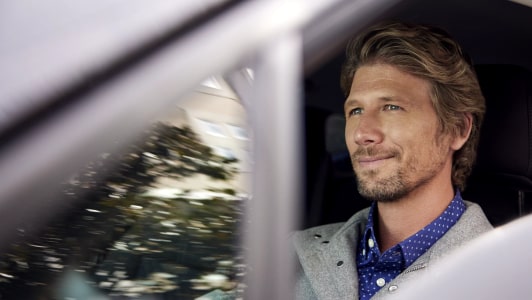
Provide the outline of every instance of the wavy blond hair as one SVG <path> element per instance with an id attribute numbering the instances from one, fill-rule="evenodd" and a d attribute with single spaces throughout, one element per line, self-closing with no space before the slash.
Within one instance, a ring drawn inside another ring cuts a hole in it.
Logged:
<path id="1" fill-rule="evenodd" d="M 458 43 L 445 31 L 435 27 L 424 25 L 417 25 L 399 22 L 387 22 L 372 27 L 365 31 L 349 42 L 346 51 L 346 59 L 342 68 L 341 77 L 341 86 L 346 98 L 349 93 L 354 75 L 358 68 L 364 65 L 378 63 L 390 64 L 407 73 L 429 81 L 431 86 L 431 100 L 439 119 L 440 127 L 443 133 L 449 133 L 456 136 L 466 130 L 466 123 L 465 114 L 470 113 L 473 117 L 471 133 L 463 147 L 454 153 L 452 171 L 452 184 L 463 191 L 467 179 L 470 174 L 475 160 L 480 131 L 485 109 L 485 101 L 479 86 L 477 78 L 469 59 L 463 52 Z"/>

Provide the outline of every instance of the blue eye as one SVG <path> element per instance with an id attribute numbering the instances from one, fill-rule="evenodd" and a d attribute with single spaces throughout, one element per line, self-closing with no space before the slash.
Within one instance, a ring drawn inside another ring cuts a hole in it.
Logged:
<path id="1" fill-rule="evenodd" d="M 388 104 L 384 106 L 384 110 L 393 111 L 399 110 L 402 108 L 399 106 L 391 104 Z"/>
<path id="2" fill-rule="evenodd" d="M 359 115 L 363 113 L 363 109 L 361 108 L 355 108 L 353 109 L 348 112 L 348 116 Z"/>

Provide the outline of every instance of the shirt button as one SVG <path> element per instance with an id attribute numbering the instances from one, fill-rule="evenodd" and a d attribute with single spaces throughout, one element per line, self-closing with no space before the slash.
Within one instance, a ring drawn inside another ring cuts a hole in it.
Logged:
<path id="1" fill-rule="evenodd" d="M 388 288 L 389 292 L 395 292 L 398 288 L 398 286 L 396 285 L 392 285 Z"/>
<path id="2" fill-rule="evenodd" d="M 386 284 L 385 279 L 381 278 L 380 278 L 376 280 L 376 284 L 380 287 L 382 287 Z"/>
<path id="3" fill-rule="evenodd" d="M 370 238 L 368 241 L 368 246 L 371 248 L 373 248 L 375 244 L 373 240 L 373 239 Z"/>

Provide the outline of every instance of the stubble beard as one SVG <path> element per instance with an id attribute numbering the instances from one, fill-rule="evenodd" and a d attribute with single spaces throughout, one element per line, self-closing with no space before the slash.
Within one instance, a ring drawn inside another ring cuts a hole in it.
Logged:
<path id="1" fill-rule="evenodd" d="M 393 202 L 406 196 L 411 190 L 405 182 L 403 172 L 399 171 L 383 179 L 371 179 L 377 176 L 377 172 L 372 170 L 367 173 L 369 174 L 364 174 L 366 179 L 361 178 L 361 176 L 356 177 L 358 189 L 359 193 L 366 199 L 372 201 L 389 202 Z"/>
<path id="2" fill-rule="evenodd" d="M 399 165 L 398 169 L 393 170 L 388 176 L 379 176 L 379 170 L 370 170 L 362 172 L 355 171 L 356 178 L 359 194 L 368 200 L 382 202 L 394 202 L 403 198 L 419 187 L 430 181 L 439 171 L 443 166 L 445 162 L 442 158 L 442 153 L 433 153 L 434 160 L 430 161 L 428 166 L 420 166 L 418 159 L 414 159 Z M 378 152 L 369 148 L 357 151 L 351 157 L 354 166 L 359 156 L 363 154 L 376 155 Z M 390 150 L 386 153 L 393 155 L 393 159 L 401 162 L 402 158 L 401 153 L 396 150 Z"/>

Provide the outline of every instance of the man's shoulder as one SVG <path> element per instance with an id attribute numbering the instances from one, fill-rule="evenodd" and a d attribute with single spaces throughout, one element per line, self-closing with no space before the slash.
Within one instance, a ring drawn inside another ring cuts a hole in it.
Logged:
<path id="1" fill-rule="evenodd" d="M 466 209 L 455 225 L 451 227 L 445 235 L 435 244 L 433 248 L 435 254 L 432 256 L 444 255 L 454 248 L 458 248 L 474 239 L 484 233 L 493 229 L 493 227 L 485 215 L 482 209 L 478 204 L 467 201 L 463 201 L 466 205 Z"/>
<path id="2" fill-rule="evenodd" d="M 481 207 L 477 203 L 467 201 L 463 200 L 466 205 L 466 210 L 459 221 L 462 226 L 466 227 L 469 231 L 473 230 L 479 231 L 479 233 L 492 229 L 493 227 L 487 218 Z"/>
<path id="3" fill-rule="evenodd" d="M 432 248 L 430 252 L 431 259 L 434 259 L 446 256 L 453 250 L 462 246 L 470 242 L 479 236 L 493 229 L 493 227 L 485 215 L 482 209 L 478 204 L 467 201 L 463 201 L 466 205 L 466 210 L 455 225 L 449 229 L 449 230 Z"/>
<path id="4" fill-rule="evenodd" d="M 369 207 L 354 214 L 348 221 L 317 226 L 294 232 L 292 236 L 292 239 L 296 249 L 308 251 L 315 247 L 320 247 L 320 245 L 327 244 L 334 240 L 339 235 L 341 235 L 357 224 L 366 223 L 369 210 Z"/>

